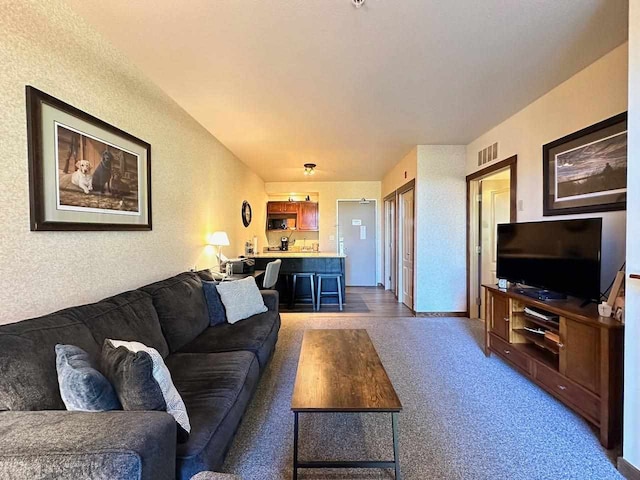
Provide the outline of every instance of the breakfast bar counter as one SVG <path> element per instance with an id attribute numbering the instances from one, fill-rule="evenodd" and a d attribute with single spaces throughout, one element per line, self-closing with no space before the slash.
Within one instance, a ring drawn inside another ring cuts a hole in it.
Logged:
<path id="1" fill-rule="evenodd" d="M 289 284 L 287 279 L 291 273 L 338 274 L 342 277 L 341 287 L 342 289 L 342 298 L 345 299 L 345 261 L 346 255 L 333 252 L 305 252 L 273 251 L 258 254 L 253 256 L 255 260 L 255 268 L 258 270 L 265 270 L 268 263 L 278 259 L 282 260 L 279 279 L 276 288 L 280 293 L 282 305 L 290 298 Z M 327 297 L 323 299 L 323 303 L 338 303 L 336 298 Z M 330 289 L 335 290 L 335 284 L 334 282 L 327 284 L 326 289 Z"/>

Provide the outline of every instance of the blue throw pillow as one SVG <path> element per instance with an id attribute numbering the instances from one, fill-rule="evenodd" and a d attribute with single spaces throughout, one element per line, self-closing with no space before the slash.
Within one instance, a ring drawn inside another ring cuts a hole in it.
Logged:
<path id="1" fill-rule="evenodd" d="M 210 326 L 214 326 L 222 324 L 226 322 L 226 311 L 216 286 L 220 282 L 214 281 L 203 281 L 202 284 L 205 297 L 207 303 Z"/>
<path id="2" fill-rule="evenodd" d="M 56 356 L 56 364 L 60 393 L 67 410 L 74 411 L 103 412 L 102 411 L 118 410 L 122 408 L 115 391 L 108 379 L 93 366 L 88 353 L 77 346 L 57 344 L 55 348 Z"/>

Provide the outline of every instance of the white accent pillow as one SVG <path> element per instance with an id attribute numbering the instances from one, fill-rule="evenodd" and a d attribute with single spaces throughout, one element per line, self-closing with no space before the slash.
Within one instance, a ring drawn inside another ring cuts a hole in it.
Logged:
<path id="1" fill-rule="evenodd" d="M 235 323 L 240 320 L 248 318 L 256 314 L 263 313 L 268 310 L 264 303 L 263 298 L 257 286 L 254 278 L 250 276 L 241 280 L 222 282 L 216 285 L 219 294 L 226 311 L 226 318 L 229 323 Z"/>
<path id="2" fill-rule="evenodd" d="M 156 349 L 147 346 L 139 342 L 114 340 L 109 339 L 115 348 L 122 346 L 133 352 L 143 351 L 148 353 L 153 362 L 152 375 L 160 387 L 167 406 L 167 413 L 173 416 L 178 424 L 189 434 L 191 429 L 186 407 L 179 393 L 173 383 L 170 372 L 166 366 L 162 357 Z"/>

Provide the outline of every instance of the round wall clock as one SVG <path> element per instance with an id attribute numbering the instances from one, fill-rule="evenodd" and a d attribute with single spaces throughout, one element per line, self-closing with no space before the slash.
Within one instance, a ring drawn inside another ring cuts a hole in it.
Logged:
<path id="1" fill-rule="evenodd" d="M 247 227 L 250 225 L 252 218 L 252 212 L 250 204 L 245 200 L 242 205 L 242 211 L 241 213 L 244 226 Z"/>

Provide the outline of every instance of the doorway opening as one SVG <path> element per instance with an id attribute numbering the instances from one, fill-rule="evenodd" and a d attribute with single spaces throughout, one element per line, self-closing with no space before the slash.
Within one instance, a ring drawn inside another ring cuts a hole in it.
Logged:
<path id="1" fill-rule="evenodd" d="M 467 270 L 468 314 L 470 318 L 485 319 L 484 295 L 482 293 L 482 284 L 497 284 L 496 265 L 497 243 L 497 224 L 517 222 L 517 155 L 467 176 L 467 194 L 468 198 L 467 215 Z"/>
<path id="2" fill-rule="evenodd" d="M 397 250 L 396 241 L 397 235 L 396 231 L 397 219 L 397 210 L 396 191 L 384 198 L 384 238 L 383 285 L 385 289 L 392 291 L 397 299 Z"/>
<path id="3" fill-rule="evenodd" d="M 376 234 L 377 203 L 375 199 L 343 200 L 337 200 L 338 252 L 346 255 L 345 262 L 345 286 L 377 286 L 377 260 L 378 256 Z"/>
<path id="4" fill-rule="evenodd" d="M 415 179 L 407 183 L 384 198 L 384 221 L 383 276 L 383 284 L 385 288 L 393 292 L 398 302 L 404 304 L 414 312 L 415 298 L 414 294 L 415 260 L 415 231 L 414 227 L 415 215 Z"/>

